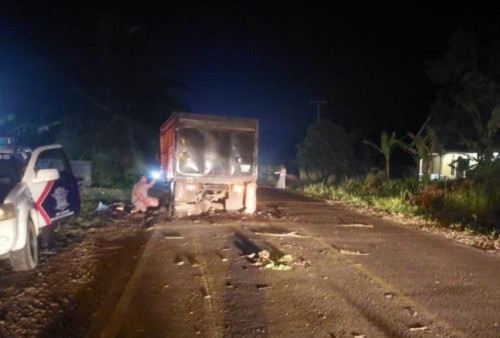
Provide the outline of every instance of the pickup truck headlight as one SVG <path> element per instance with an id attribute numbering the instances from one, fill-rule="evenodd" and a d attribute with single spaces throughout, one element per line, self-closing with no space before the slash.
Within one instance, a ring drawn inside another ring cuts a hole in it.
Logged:
<path id="1" fill-rule="evenodd" d="M 16 212 L 14 204 L 10 203 L 6 204 L 0 204 L 0 221 L 11 219 L 16 217 Z"/>

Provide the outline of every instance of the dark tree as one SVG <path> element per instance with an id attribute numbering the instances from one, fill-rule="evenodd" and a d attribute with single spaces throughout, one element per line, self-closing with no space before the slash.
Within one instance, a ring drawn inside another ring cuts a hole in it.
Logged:
<path id="1" fill-rule="evenodd" d="M 137 171 L 147 161 L 151 161 L 158 152 L 158 133 L 161 123 L 165 121 L 172 111 L 184 108 L 173 99 L 173 90 L 179 91 L 184 89 L 171 75 L 172 60 L 168 37 L 160 28 L 162 23 L 158 17 L 144 16 L 140 6 L 119 6 L 109 3 L 89 2 L 59 3 L 48 6 L 43 3 L 33 3 L 28 7 L 12 3 L 9 13 L 17 33 L 8 42 L 11 51 L 17 53 L 8 60 L 19 74 L 29 73 L 24 82 L 30 85 L 31 92 L 17 90 L 19 98 L 16 102 L 8 103 L 10 116 L 14 116 L 15 120 L 0 122 L 3 132 L 18 136 L 22 143 L 33 146 L 37 143 L 61 142 L 68 151 L 72 159 L 92 160 L 96 176 L 94 181 L 99 184 L 112 185 L 134 175 L 129 171 Z M 32 74 L 35 70 L 40 75 L 35 78 Z"/>
<path id="2" fill-rule="evenodd" d="M 354 154 L 351 139 L 342 128 L 329 121 L 321 120 L 316 122 L 309 127 L 304 141 L 298 145 L 297 160 L 300 170 L 302 170 L 307 174 L 317 174 L 323 182 L 326 182 L 331 175 L 340 176 L 348 173 Z"/>
<path id="3" fill-rule="evenodd" d="M 446 147 L 467 146 L 470 150 L 478 152 L 478 159 L 481 164 L 491 162 L 493 147 L 498 146 L 499 142 L 497 131 L 500 125 L 500 31 L 498 26 L 477 24 L 471 31 L 462 29 L 455 32 L 450 40 L 449 48 L 443 58 L 430 64 L 427 72 L 441 87 L 432 106 L 432 113 L 433 123 Z"/>

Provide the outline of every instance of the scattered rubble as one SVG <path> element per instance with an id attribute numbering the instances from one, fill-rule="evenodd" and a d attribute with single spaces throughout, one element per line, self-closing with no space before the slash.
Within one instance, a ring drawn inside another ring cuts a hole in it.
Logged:
<path id="1" fill-rule="evenodd" d="M 246 257 L 252 261 L 252 265 L 262 268 L 280 271 L 292 270 L 292 265 L 300 265 L 306 267 L 310 266 L 309 262 L 303 259 L 293 259 L 292 255 L 286 254 L 280 257 L 276 258 L 272 258 L 270 252 L 266 250 L 263 250 L 259 252 L 246 255 Z"/>

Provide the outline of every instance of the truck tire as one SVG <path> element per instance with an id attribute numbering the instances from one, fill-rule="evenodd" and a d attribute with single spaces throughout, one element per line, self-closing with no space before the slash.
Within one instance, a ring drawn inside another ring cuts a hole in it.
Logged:
<path id="1" fill-rule="evenodd" d="M 37 266 L 38 260 L 38 241 L 34 224 L 30 218 L 27 223 L 27 232 L 25 246 L 19 250 L 11 251 L 10 256 L 10 261 L 13 271 L 25 271 L 33 269 Z"/>

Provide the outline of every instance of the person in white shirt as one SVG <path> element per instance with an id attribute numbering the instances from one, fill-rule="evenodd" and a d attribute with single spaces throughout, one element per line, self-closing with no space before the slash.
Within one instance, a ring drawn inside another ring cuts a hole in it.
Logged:
<path id="1" fill-rule="evenodd" d="M 286 169 L 284 165 L 281 165 L 280 171 L 274 173 L 279 175 L 278 182 L 277 180 L 276 187 L 278 189 L 285 189 L 286 185 Z"/>

